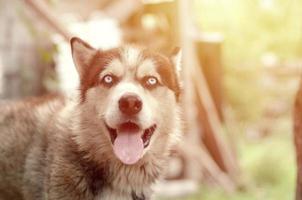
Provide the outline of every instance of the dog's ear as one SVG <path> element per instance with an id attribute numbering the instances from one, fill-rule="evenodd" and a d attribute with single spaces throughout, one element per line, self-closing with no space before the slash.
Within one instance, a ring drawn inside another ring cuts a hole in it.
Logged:
<path id="1" fill-rule="evenodd" d="M 73 37 L 70 41 L 72 54 L 73 60 L 77 70 L 80 76 L 81 76 L 90 63 L 95 54 L 96 54 L 97 50 L 90 46 L 90 45 L 79 38 L 75 37 Z"/>
<path id="2" fill-rule="evenodd" d="M 178 76 L 178 77 L 180 76 L 181 68 L 182 52 L 180 47 L 175 47 L 173 51 L 172 52 L 170 57 L 175 68 L 176 72 L 176 73 Z"/>

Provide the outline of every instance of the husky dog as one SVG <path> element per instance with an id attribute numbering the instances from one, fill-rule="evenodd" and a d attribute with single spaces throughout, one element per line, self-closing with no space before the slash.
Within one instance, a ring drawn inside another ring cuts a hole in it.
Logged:
<path id="1" fill-rule="evenodd" d="M 80 78 L 79 94 L 74 98 L 68 98 L 61 95 L 54 95 L 42 98 L 26 100 L 16 103 L 0 103 L 0 200 L 129 200 L 143 200 L 151 198 L 152 191 L 151 186 L 160 176 L 167 163 L 170 147 L 175 143 L 180 131 L 179 108 L 180 85 L 177 74 L 178 56 L 165 56 L 146 49 L 129 46 L 104 51 L 95 49 L 80 39 L 75 37 L 71 41 L 72 56 Z"/>

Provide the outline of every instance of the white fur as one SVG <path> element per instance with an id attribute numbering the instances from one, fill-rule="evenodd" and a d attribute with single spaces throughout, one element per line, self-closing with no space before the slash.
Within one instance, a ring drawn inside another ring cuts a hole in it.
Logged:
<path id="1" fill-rule="evenodd" d="M 121 61 L 117 59 L 113 59 L 100 74 L 100 78 L 104 77 L 107 74 L 113 74 L 118 77 L 121 77 L 125 72 L 125 68 L 121 62 Z"/>
<path id="2" fill-rule="evenodd" d="M 124 48 L 121 53 L 122 57 L 122 61 L 126 66 L 131 68 L 135 67 L 140 63 L 141 59 L 141 50 L 138 48 L 132 46 L 128 46 Z"/>
<path id="3" fill-rule="evenodd" d="M 152 76 L 156 77 L 161 83 L 161 80 L 160 76 L 156 70 L 156 68 L 153 60 L 149 59 L 145 59 L 147 60 L 142 61 L 142 63 L 140 64 L 136 74 L 138 78 L 141 78 L 145 76 Z"/>
<path id="4" fill-rule="evenodd" d="M 143 105 L 142 110 L 138 113 L 137 120 L 138 118 L 138 123 L 143 129 L 147 129 L 155 123 L 154 121 L 154 117 L 152 116 L 151 105 L 149 105 L 153 102 L 148 101 L 148 99 L 144 93 L 143 89 L 141 86 L 134 83 L 128 82 L 123 82 L 121 83 L 120 83 L 113 89 L 111 94 L 109 98 L 111 103 L 108 107 L 105 112 L 105 118 L 106 122 L 110 127 L 115 128 L 125 120 L 122 116 L 122 113 L 120 112 L 118 103 L 121 97 L 126 94 L 129 93 L 135 94 L 140 97 L 143 103 Z"/>

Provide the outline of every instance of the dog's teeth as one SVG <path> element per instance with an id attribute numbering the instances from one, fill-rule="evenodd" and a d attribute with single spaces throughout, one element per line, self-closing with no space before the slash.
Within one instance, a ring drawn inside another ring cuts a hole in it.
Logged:
<path id="1" fill-rule="evenodd" d="M 147 147 L 149 144 L 149 140 L 146 140 L 144 143 L 144 147 Z"/>

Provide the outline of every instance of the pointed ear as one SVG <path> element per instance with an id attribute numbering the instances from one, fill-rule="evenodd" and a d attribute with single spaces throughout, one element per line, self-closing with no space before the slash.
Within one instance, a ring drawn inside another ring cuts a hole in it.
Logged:
<path id="1" fill-rule="evenodd" d="M 179 78 L 181 70 L 181 65 L 182 55 L 181 48 L 179 47 L 175 47 L 173 51 L 172 52 L 170 57 L 176 70 L 176 72 Z"/>
<path id="2" fill-rule="evenodd" d="M 90 45 L 79 38 L 75 37 L 73 37 L 70 41 L 72 54 L 73 60 L 77 70 L 80 76 L 81 76 L 90 63 L 92 58 L 93 58 L 97 51 L 97 50 L 90 46 Z"/>

